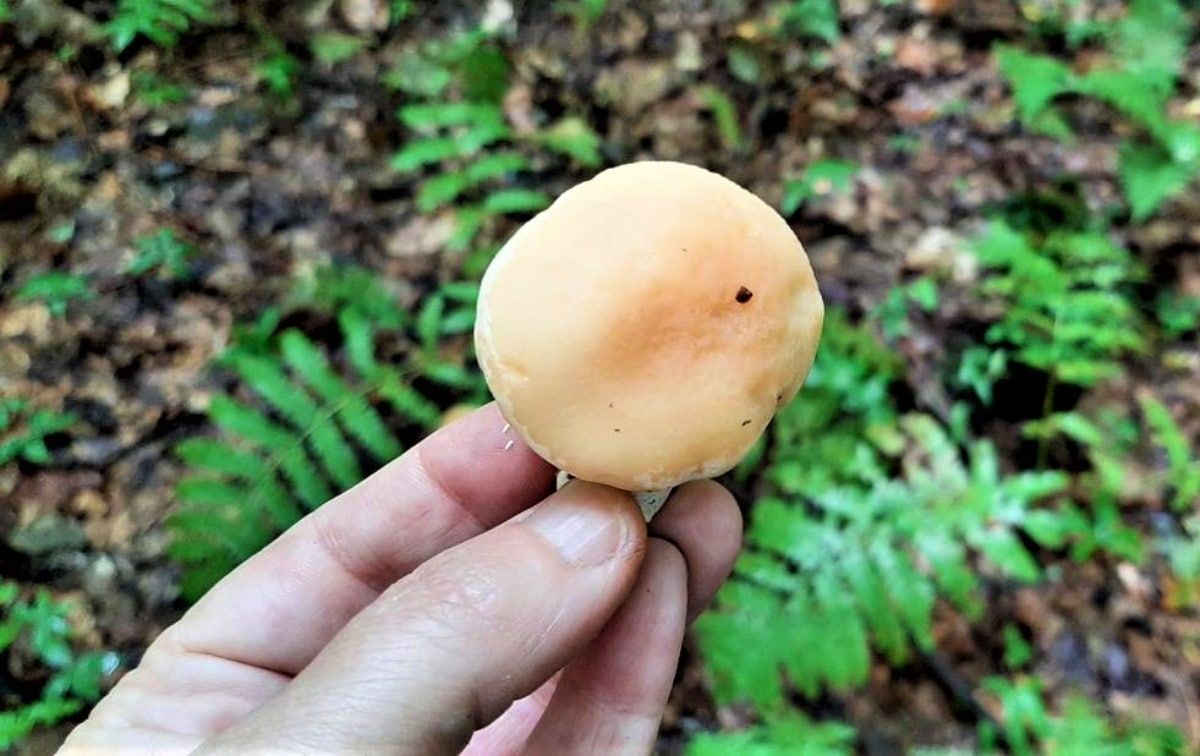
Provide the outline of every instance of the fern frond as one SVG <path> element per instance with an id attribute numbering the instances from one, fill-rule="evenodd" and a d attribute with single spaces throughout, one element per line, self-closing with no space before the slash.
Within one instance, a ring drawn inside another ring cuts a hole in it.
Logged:
<path id="1" fill-rule="evenodd" d="M 1170 490 L 1170 502 L 1173 509 L 1185 513 L 1200 497 L 1200 454 L 1195 451 L 1187 436 L 1164 404 L 1149 394 L 1139 398 L 1143 415 L 1155 445 L 1162 449 L 1166 459 L 1165 481 Z"/>
<path id="2" fill-rule="evenodd" d="M 394 438 L 381 417 L 362 396 L 335 373 L 325 356 L 310 340 L 299 331 L 289 330 L 282 335 L 280 342 L 283 359 L 295 374 L 303 376 L 322 401 L 335 408 L 336 415 L 343 428 L 379 462 L 387 461 L 401 453 L 402 447 Z"/>
<path id="3" fill-rule="evenodd" d="M 180 34 L 187 32 L 192 24 L 211 21 L 214 17 L 213 8 L 214 0 L 119 0 L 113 18 L 103 27 L 116 51 L 121 53 L 140 35 L 163 47 L 173 47 L 178 41 Z"/>
<path id="4" fill-rule="evenodd" d="M 302 438 L 290 432 L 287 428 L 272 421 L 255 409 L 224 396 L 218 396 L 213 399 L 209 414 L 220 429 L 246 440 L 277 461 L 278 467 L 291 484 L 301 501 L 309 508 L 315 508 L 332 496 L 332 490 L 314 467 L 308 457 Z"/>
<path id="5" fill-rule="evenodd" d="M 1200 173 L 1200 159 L 1190 163 L 1173 159 L 1171 154 L 1158 145 L 1126 143 L 1121 147 L 1118 173 L 1124 192 L 1130 203 L 1134 221 L 1141 221 L 1153 214 L 1166 200 L 1184 190 Z"/>
<path id="6" fill-rule="evenodd" d="M 1141 80 L 1144 87 L 1153 90 L 1164 99 L 1173 88 L 1176 77 L 1181 73 L 1192 27 L 1186 12 L 1177 0 L 1131 0 L 1125 17 L 1116 26 L 1113 36 L 1113 52 L 1124 68 Z"/>
<path id="7" fill-rule="evenodd" d="M 47 698 L 17 708 L 11 711 L 0 712 L 0 749 L 6 750 L 13 747 L 36 729 L 45 726 L 53 725 L 83 709 L 83 702 L 73 699 Z"/>
<path id="8" fill-rule="evenodd" d="M 781 702 L 784 681 L 810 697 L 826 687 L 846 689 L 866 680 L 873 646 L 898 665 L 909 658 L 914 648 L 930 649 L 934 644 L 933 613 L 940 597 L 972 617 L 982 609 L 976 558 L 988 564 L 990 574 L 1018 581 L 1036 580 L 1041 570 L 1022 540 L 1025 535 L 1040 543 L 1050 531 L 1060 545 L 1091 522 L 1071 520 L 1063 511 L 1038 508 L 1041 502 L 1066 488 L 1065 475 L 1041 473 L 1004 474 L 994 448 L 988 443 L 959 444 L 937 420 L 921 414 L 898 415 L 889 397 L 891 359 L 863 329 L 852 329 L 834 309 L 807 387 L 776 419 L 767 471 L 769 494 L 754 506 L 746 537 L 747 549 L 719 598 L 719 609 L 701 618 L 696 628 L 721 700 L 747 699 L 768 710 Z M 858 389 L 857 375 L 884 376 L 875 405 L 866 407 L 851 400 Z M 1039 528 L 1026 528 L 1034 513 L 1040 513 Z"/>
<path id="9" fill-rule="evenodd" d="M 433 165 L 462 156 L 462 147 L 458 139 L 447 137 L 427 138 L 411 141 L 392 157 L 390 163 L 392 169 L 400 173 L 411 173 L 417 171 L 426 166 Z"/>
<path id="10" fill-rule="evenodd" d="M 400 109 L 398 113 L 400 119 L 406 126 L 416 129 L 434 129 L 461 126 L 478 126 L 503 125 L 503 117 L 501 111 L 493 105 L 473 102 L 432 102 L 428 103 L 408 105 Z"/>
<path id="11" fill-rule="evenodd" d="M 686 751 L 687 756 L 725 756 L 730 753 L 739 756 L 780 756 L 787 754 L 794 756 L 848 756 L 854 752 L 855 731 L 852 726 L 839 722 L 817 722 L 794 710 L 771 715 L 763 725 L 742 731 L 700 734 L 691 740 Z"/>
<path id="12" fill-rule="evenodd" d="M 1164 122 L 1163 110 L 1170 91 L 1150 85 L 1143 74 L 1133 70 L 1109 69 L 1100 69 L 1078 77 L 1073 87 L 1081 94 L 1087 95 L 1108 103 L 1136 123 L 1144 124 L 1152 131 L 1157 131 Z"/>
<path id="13" fill-rule="evenodd" d="M 990 272 L 980 287 L 980 293 L 1004 301 L 1004 317 L 989 328 L 985 337 L 991 344 L 1014 346 L 1013 358 L 1051 374 L 1062 382 L 1088 386 L 1119 371 L 1120 357 L 1146 349 L 1142 319 L 1122 289 L 1143 276 L 1129 252 L 1102 235 L 1089 233 L 1058 233 L 1050 235 L 1037 247 L 1028 236 L 1003 223 L 993 223 L 972 249 Z"/>
<path id="14" fill-rule="evenodd" d="M 1027 52 L 1019 48 L 1002 45 L 995 50 L 1002 74 L 1013 88 L 1013 96 L 1021 116 L 1026 123 L 1033 122 L 1056 97 L 1069 92 L 1072 74 L 1068 66 L 1052 58 Z"/>
<path id="15" fill-rule="evenodd" d="M 189 598 L 195 598 L 222 576 L 312 509 L 363 478 L 366 464 L 379 465 L 400 454 L 403 446 L 371 399 L 375 397 L 391 404 L 402 416 L 427 428 L 435 427 L 442 417 L 439 406 L 415 390 L 396 366 L 382 363 L 376 356 L 374 311 L 384 306 L 381 302 L 360 308 L 346 301 L 338 314 L 347 368 L 336 368 L 327 351 L 297 330 L 260 334 L 251 347 L 237 346 L 222 359 L 254 397 L 250 402 L 219 394 L 210 402 L 209 415 L 220 434 L 216 439 L 192 438 L 180 444 L 175 451 L 190 470 L 177 486 L 178 509 L 170 520 L 172 557 L 185 567 L 183 589 Z"/>

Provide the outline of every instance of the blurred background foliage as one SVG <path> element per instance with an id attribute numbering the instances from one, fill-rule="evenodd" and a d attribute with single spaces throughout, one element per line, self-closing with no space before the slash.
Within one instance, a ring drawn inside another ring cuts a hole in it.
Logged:
<path id="1" fill-rule="evenodd" d="M 1185 753 L 1200 747 L 1200 467 L 1196 453 L 1200 422 L 1200 53 L 1196 9 L 1182 0 L 559 0 L 555 3 L 314 0 L 286 5 L 218 0 L 0 0 L 0 733 L 0 749 L 45 753 L 192 600 L 296 520 L 487 396 L 470 345 L 479 277 L 500 243 L 563 190 L 608 165 L 648 158 L 688 160 L 727 174 L 778 207 L 810 252 L 829 310 L 820 351 L 807 385 L 727 482 L 748 518 L 745 550 L 732 578 L 690 636 L 659 741 L 662 753 Z"/>

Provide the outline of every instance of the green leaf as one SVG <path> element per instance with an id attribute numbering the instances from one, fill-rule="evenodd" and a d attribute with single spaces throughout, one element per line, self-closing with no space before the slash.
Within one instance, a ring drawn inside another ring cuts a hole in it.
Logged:
<path id="1" fill-rule="evenodd" d="M 523 155 L 513 152 L 497 152 L 480 159 L 467 166 L 463 172 L 472 184 L 479 184 L 492 179 L 502 178 L 511 174 L 524 170 L 528 167 L 528 161 Z"/>
<path id="2" fill-rule="evenodd" d="M 437 427 L 442 414 L 438 405 L 422 395 L 410 386 L 396 378 L 383 383 L 379 389 L 380 396 L 387 400 L 398 413 L 426 428 L 431 429 Z"/>
<path id="3" fill-rule="evenodd" d="M 419 170 L 424 166 L 436 164 L 461 156 L 463 152 L 459 140 L 447 137 L 423 138 L 410 142 L 390 159 L 390 165 L 393 170 L 402 173 L 411 173 Z"/>
<path id="4" fill-rule="evenodd" d="M 81 701 L 70 699 L 43 699 L 20 707 L 15 710 L 0 712 L 0 749 L 6 750 L 13 747 L 39 727 L 48 727 L 56 724 L 79 712 L 85 706 Z"/>
<path id="5" fill-rule="evenodd" d="M 502 126 L 504 121 L 502 112 L 494 105 L 475 102 L 445 102 L 416 104 L 404 106 L 398 112 L 399 119 L 410 128 L 421 130 L 466 126 L 480 127 L 485 126 Z"/>
<path id="6" fill-rule="evenodd" d="M 424 182 L 419 189 L 416 200 L 416 204 L 419 210 L 424 213 L 430 213 L 452 202 L 473 185 L 471 181 L 464 173 L 447 173 Z"/>
<path id="7" fill-rule="evenodd" d="M 1126 15 L 1115 27 L 1112 48 L 1115 56 L 1130 73 L 1141 80 L 1144 88 L 1157 91 L 1165 96 L 1174 86 L 1174 80 L 1182 70 L 1188 42 L 1193 25 L 1177 0 L 1131 0 Z"/>
<path id="8" fill-rule="evenodd" d="M 185 440 L 176 446 L 174 450 L 177 456 L 190 467 L 215 473 L 235 479 L 246 481 L 254 481 L 266 472 L 258 459 L 251 455 L 238 453 L 226 444 L 213 439 L 198 437 Z"/>
<path id="9" fill-rule="evenodd" d="M 535 213 L 547 207 L 550 203 L 550 198 L 541 191 L 524 189 L 504 189 L 489 194 L 484 201 L 483 206 L 485 211 L 499 214 L 528 214 Z"/>
<path id="10" fill-rule="evenodd" d="M 378 461 L 386 461 L 400 454 L 401 446 L 389 430 L 379 415 L 360 394 L 354 392 L 331 368 L 323 353 L 299 331 L 289 331 L 284 333 L 280 340 L 282 355 L 291 369 L 304 378 L 326 404 L 333 407 L 341 424 Z M 361 478 L 361 473 L 356 473 L 355 478 Z"/>
<path id="11" fill-rule="evenodd" d="M 1001 72 L 1013 88 L 1013 95 L 1022 119 L 1027 123 L 1033 122 L 1056 97 L 1067 92 L 1073 79 L 1070 69 L 1060 62 L 1046 56 L 1032 54 L 1018 48 L 999 44 L 995 49 Z"/>
<path id="12" fill-rule="evenodd" d="M 727 150 L 734 152 L 741 152 L 745 146 L 737 110 L 731 98 L 724 92 L 712 85 L 699 85 L 694 91 L 701 102 L 711 113 L 723 146 Z"/>
<path id="13" fill-rule="evenodd" d="M 781 20 L 785 31 L 819 39 L 831 44 L 835 43 L 840 35 L 838 4 L 836 0 L 793 0 L 786 7 Z"/>
<path id="14" fill-rule="evenodd" d="M 975 544 L 988 560 L 1008 574 L 1024 582 L 1035 582 L 1040 575 L 1040 568 L 1034 558 L 1010 530 L 998 529 L 987 529 Z"/>
<path id="15" fill-rule="evenodd" d="M 320 32 L 312 36 L 309 41 L 309 47 L 314 57 L 323 64 L 330 66 L 335 65 L 355 56 L 369 45 L 369 41 L 364 38 L 338 32 Z"/>
<path id="16" fill-rule="evenodd" d="M 1142 221 L 1154 213 L 1167 200 L 1182 191 L 1196 176 L 1199 170 L 1196 165 L 1181 164 L 1172 160 L 1170 155 L 1158 146 L 1126 143 L 1121 150 L 1118 172 L 1124 192 L 1130 203 L 1134 221 Z"/>
<path id="17" fill-rule="evenodd" d="M 762 725 L 739 731 L 698 734 L 688 744 L 686 752 L 687 756 L 777 756 L 849 756 L 854 753 L 855 730 L 852 726 L 839 722 L 815 722 L 797 710 L 784 710 L 772 716 Z"/>
<path id="18" fill-rule="evenodd" d="M 746 84 L 755 85 L 762 79 L 762 66 L 757 53 L 754 49 L 748 46 L 739 44 L 729 45 L 726 55 L 726 63 L 730 73 L 738 80 Z"/>
<path id="19" fill-rule="evenodd" d="M 170 48 L 177 43 L 180 34 L 189 31 L 192 24 L 214 21 L 213 0 L 118 0 L 112 19 L 102 27 L 114 50 L 119 53 L 129 47 L 137 37 L 141 36 L 163 47 Z"/>
<path id="20" fill-rule="evenodd" d="M 538 132 L 535 139 L 548 149 L 568 156 L 584 167 L 595 168 L 603 162 L 600 152 L 600 138 L 585 120 L 577 116 L 566 116 L 549 127 Z"/>

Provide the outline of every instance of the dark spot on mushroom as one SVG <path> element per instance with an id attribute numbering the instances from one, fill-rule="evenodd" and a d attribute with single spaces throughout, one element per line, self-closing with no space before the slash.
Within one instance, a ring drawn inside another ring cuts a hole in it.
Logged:
<path id="1" fill-rule="evenodd" d="M 735 296 L 735 300 L 740 304 L 744 304 L 750 301 L 754 293 L 744 286 L 741 286 Z"/>
<path id="2" fill-rule="evenodd" d="M 609 404 L 608 402 L 608 408 L 610 408 L 610 409 L 614 407 L 614 405 L 611 401 Z"/>
<path id="3" fill-rule="evenodd" d="M 783 398 L 783 394 L 779 393 L 776 398 L 776 402 L 777 406 L 781 404 L 782 404 Z"/>
<path id="4" fill-rule="evenodd" d="M 749 419 L 743 421 L 741 425 L 744 427 L 748 425 L 753 421 Z"/>
<path id="5" fill-rule="evenodd" d="M 622 429 L 618 428 L 614 428 L 614 432 L 616 433 L 620 433 Z"/>

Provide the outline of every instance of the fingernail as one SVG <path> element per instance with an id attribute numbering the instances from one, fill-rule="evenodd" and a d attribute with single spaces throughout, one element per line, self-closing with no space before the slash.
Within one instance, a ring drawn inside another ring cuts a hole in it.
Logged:
<path id="1" fill-rule="evenodd" d="M 580 500 L 569 495 L 560 494 L 535 507 L 525 522 L 541 534 L 569 564 L 582 567 L 597 566 L 612 559 L 622 547 L 628 535 L 628 519 L 616 513 L 609 507 Z"/>

